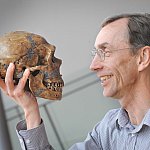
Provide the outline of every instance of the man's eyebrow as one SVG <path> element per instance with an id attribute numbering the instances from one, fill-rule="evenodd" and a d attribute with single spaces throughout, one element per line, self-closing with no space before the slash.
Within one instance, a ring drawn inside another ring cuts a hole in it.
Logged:
<path id="1" fill-rule="evenodd" d="M 109 43 L 105 42 L 100 44 L 99 44 L 94 47 L 96 48 L 103 48 L 109 45 Z"/>

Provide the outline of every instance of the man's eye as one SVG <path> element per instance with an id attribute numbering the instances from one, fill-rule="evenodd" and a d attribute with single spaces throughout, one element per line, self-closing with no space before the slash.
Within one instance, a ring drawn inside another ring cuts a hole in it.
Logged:
<path id="1" fill-rule="evenodd" d="M 111 52 L 109 51 L 105 51 L 105 55 L 108 56 L 110 56 Z"/>

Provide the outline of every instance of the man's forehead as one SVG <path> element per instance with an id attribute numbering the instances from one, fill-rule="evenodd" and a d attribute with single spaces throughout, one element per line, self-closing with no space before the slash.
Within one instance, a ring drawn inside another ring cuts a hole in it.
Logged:
<path id="1" fill-rule="evenodd" d="M 107 34 L 105 33 L 109 32 L 111 33 L 108 34 L 113 34 L 110 32 L 118 32 L 122 33 L 121 32 L 123 33 L 128 31 L 128 19 L 126 18 L 121 18 L 123 19 L 119 19 L 108 24 L 102 28 L 101 29 L 99 33 Z"/>
<path id="2" fill-rule="evenodd" d="M 113 45 L 114 42 L 120 42 L 122 43 L 123 41 L 126 42 L 128 41 L 128 32 L 127 23 L 127 19 L 123 18 L 125 19 L 120 19 L 109 24 L 103 27 L 98 34 L 95 42 L 95 46 L 96 48 L 107 47 Z"/>

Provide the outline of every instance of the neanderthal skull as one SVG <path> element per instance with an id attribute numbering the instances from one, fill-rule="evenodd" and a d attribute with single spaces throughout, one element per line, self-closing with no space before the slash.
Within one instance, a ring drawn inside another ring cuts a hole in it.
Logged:
<path id="1" fill-rule="evenodd" d="M 15 84 L 17 84 L 19 80 L 22 76 L 25 69 L 29 68 L 31 72 L 25 87 L 25 90 L 32 92 L 36 97 L 41 97 L 47 99 L 54 100 L 58 100 L 62 98 L 62 88 L 64 85 L 64 83 L 61 77 L 60 72 L 60 66 L 62 62 L 62 61 L 54 56 L 55 50 L 55 46 L 54 46 L 50 44 L 42 37 L 41 36 L 23 31 L 15 31 L 17 32 L 12 32 L 0 37 L 0 75 L 2 79 L 5 79 L 6 72 L 8 65 L 12 62 L 15 64 L 14 81 Z"/>

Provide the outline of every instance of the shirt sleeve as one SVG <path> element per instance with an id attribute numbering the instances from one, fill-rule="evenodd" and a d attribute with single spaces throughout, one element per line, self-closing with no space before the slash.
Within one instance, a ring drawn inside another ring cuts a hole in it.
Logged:
<path id="1" fill-rule="evenodd" d="M 37 128 L 32 128 L 34 129 L 27 130 L 26 125 L 26 123 L 24 119 L 23 121 L 21 121 L 17 124 L 16 129 L 17 134 L 19 139 L 22 150 L 54 150 L 52 146 L 49 144 L 45 129 L 45 127 L 43 121 L 42 122 Z"/>
<path id="2" fill-rule="evenodd" d="M 26 125 L 25 120 L 23 120 L 18 123 L 16 127 L 16 131 L 19 139 L 22 150 L 54 150 L 54 148 L 49 144 L 46 133 L 45 128 L 43 121 L 42 122 L 39 126 L 39 127 L 28 130 L 26 130 Z M 100 123 L 99 123 L 93 128 L 92 132 L 89 132 L 87 138 L 82 142 L 74 144 L 69 150 L 103 150 L 103 149 L 101 145 L 101 141 L 99 133 L 99 127 Z"/>
<path id="3" fill-rule="evenodd" d="M 111 149 L 111 139 L 110 139 L 112 131 L 115 129 L 116 129 L 116 117 L 118 113 L 118 109 L 114 110 L 112 110 L 107 113 L 101 121 L 95 126 L 91 132 L 89 132 L 87 138 L 82 142 L 74 144 L 69 150 L 106 150 Z M 23 120 L 18 123 L 16 127 L 17 134 L 19 138 L 22 149 L 23 150 L 54 150 L 52 146 L 49 144 L 45 129 L 45 127 L 43 121 L 41 123 L 37 128 L 32 128 L 34 129 L 27 130 L 25 120 Z"/>

